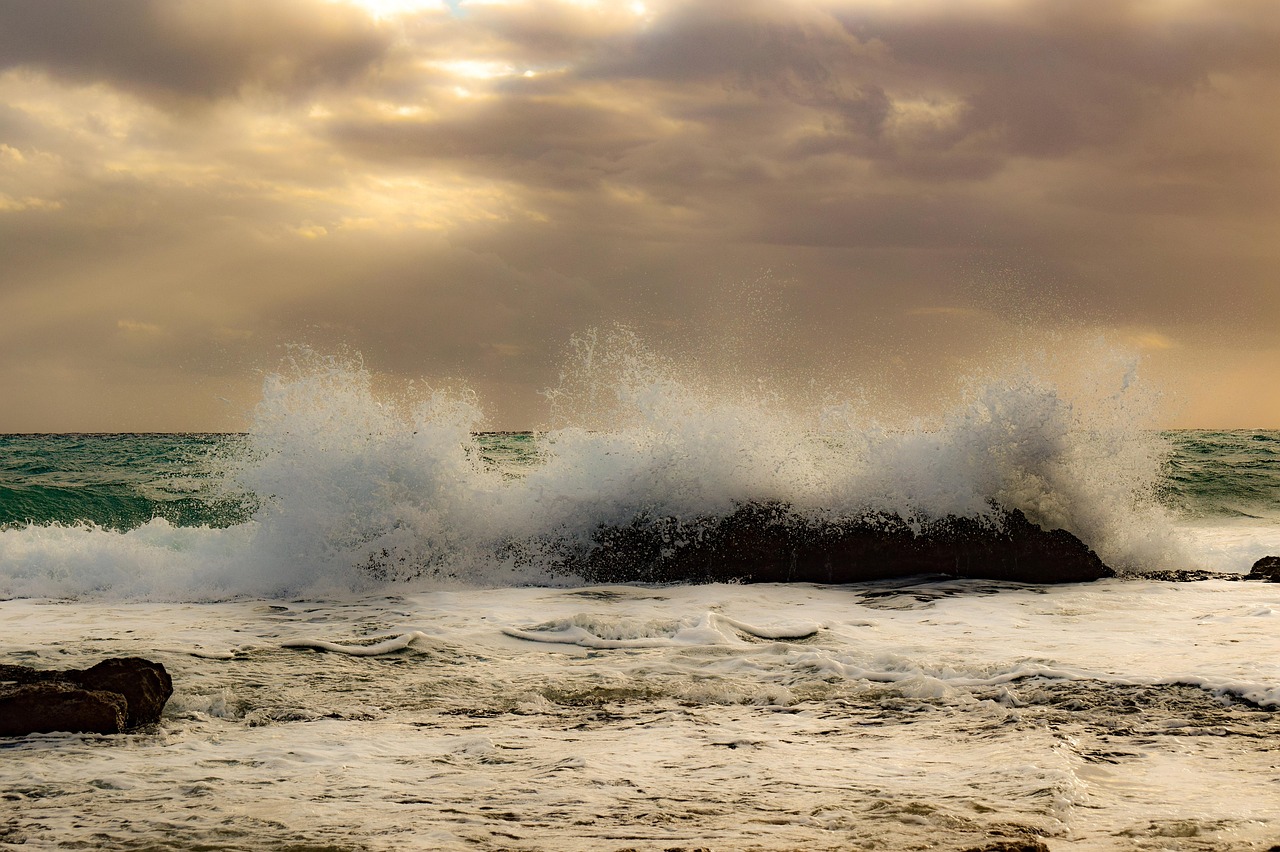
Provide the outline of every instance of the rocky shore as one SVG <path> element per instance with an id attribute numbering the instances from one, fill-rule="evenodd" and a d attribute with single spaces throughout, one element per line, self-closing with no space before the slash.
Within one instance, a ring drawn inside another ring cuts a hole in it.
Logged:
<path id="1" fill-rule="evenodd" d="M 62 731 L 107 734 L 119 733 L 157 722 L 165 704 L 173 692 L 172 681 L 163 665 L 137 657 L 107 659 L 88 669 L 41 670 L 19 665 L 0 665 L 0 737 Z"/>
<path id="2" fill-rule="evenodd" d="M 1199 569 L 1171 569 L 1142 572 L 1140 576 L 1144 579 L 1171 582 L 1197 582 L 1209 580 L 1280 582 L 1280 556 L 1266 556 L 1256 561 L 1248 574 L 1232 573 Z"/>

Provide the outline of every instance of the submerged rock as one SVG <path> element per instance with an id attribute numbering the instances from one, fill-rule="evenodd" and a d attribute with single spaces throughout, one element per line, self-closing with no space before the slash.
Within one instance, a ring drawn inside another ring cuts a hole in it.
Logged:
<path id="1" fill-rule="evenodd" d="M 895 515 L 877 513 L 855 518 L 814 520 L 797 515 L 784 503 L 749 503 L 726 516 L 691 520 L 642 517 L 625 526 L 598 528 L 590 545 L 565 554 L 561 567 L 594 582 L 805 582 L 836 584 L 856 583 L 927 574 L 1041 584 L 1089 581 L 1116 575 L 1087 546 L 1066 530 L 1043 530 L 1017 510 L 1004 510 L 993 520 L 951 517 L 917 528 Z"/>
<path id="2" fill-rule="evenodd" d="M 163 665 L 137 657 L 107 659 L 85 670 L 41 670 L 15 665 L 0 665 L 0 736 L 14 736 L 55 731 L 116 733 L 158 721 L 164 706 L 173 691 L 171 679 Z"/>
<path id="3" fill-rule="evenodd" d="M 1266 556 L 1254 563 L 1249 574 L 1244 577 L 1245 580 L 1258 580 L 1266 582 L 1280 582 L 1280 557 L 1274 556 Z"/>

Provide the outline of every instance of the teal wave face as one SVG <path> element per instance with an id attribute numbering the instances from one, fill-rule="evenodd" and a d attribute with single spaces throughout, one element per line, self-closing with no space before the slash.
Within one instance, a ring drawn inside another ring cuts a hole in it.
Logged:
<path id="1" fill-rule="evenodd" d="M 251 516 L 255 502 L 250 495 L 225 493 L 222 473 L 226 460 L 236 453 L 240 436 L 123 434 L 115 435 L 0 435 L 0 527 L 91 524 L 109 529 L 130 530 L 160 517 L 177 526 L 225 527 L 244 522 Z"/>
<path id="2" fill-rule="evenodd" d="M 230 499 L 211 501 L 198 498 L 184 498 L 169 500 L 150 500 L 119 488 L 84 488 L 12 487 L 0 486 L 0 527 L 58 524 L 68 526 L 85 523 L 122 531 L 132 529 L 161 517 L 176 526 L 196 526 L 225 527 L 244 522 L 252 514 L 245 501 Z"/>
<path id="3" fill-rule="evenodd" d="M 1245 517 L 1273 519 L 1280 516 L 1280 431 L 1241 430 L 1231 431 L 1186 430 L 1164 433 L 1172 448 L 1165 466 L 1165 480 L 1162 484 L 1161 497 L 1166 504 L 1179 511 L 1197 517 Z"/>

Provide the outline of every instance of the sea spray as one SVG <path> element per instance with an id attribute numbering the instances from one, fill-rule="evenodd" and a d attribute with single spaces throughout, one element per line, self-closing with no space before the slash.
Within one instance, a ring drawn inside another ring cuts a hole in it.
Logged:
<path id="1" fill-rule="evenodd" d="M 1038 524 L 1075 533 L 1117 567 L 1133 569 L 1183 560 L 1168 534 L 1170 516 L 1154 499 L 1168 445 L 1152 429 L 1152 396 L 1137 379 L 1135 361 L 1098 346 L 1076 358 L 1068 375 L 1077 393 L 1067 397 L 1043 374 L 1065 370 L 1050 358 L 1012 363 L 1001 373 L 968 379 L 960 403 L 934 420 L 894 424 L 851 416 L 854 406 L 839 403 L 810 407 L 782 404 L 781 394 L 719 389 L 647 350 L 631 332 L 620 329 L 581 338 L 552 398 L 563 420 L 602 424 L 595 429 L 566 426 L 547 434 L 548 462 L 529 476 L 567 504 L 562 514 L 590 525 L 625 523 L 640 513 L 681 517 L 725 513 L 746 502 L 781 501 L 815 516 L 857 516 L 869 511 L 894 514 L 917 526 L 949 516 L 994 517 L 1004 508 L 1019 509 Z M 552 483 L 598 484 L 574 501 Z"/>
<path id="2" fill-rule="evenodd" d="M 268 376 L 248 437 L 248 454 L 232 475 L 238 486 L 261 497 L 263 504 L 257 515 L 254 558 L 289 587 L 305 588 L 317 578 L 355 585 L 428 573 L 447 573 L 474 549 L 477 530 L 485 521 L 473 515 L 486 512 L 503 485 L 503 476 L 483 464 L 474 433 L 483 416 L 467 392 L 429 391 L 422 398 L 381 396 L 375 393 L 373 376 L 358 359 L 303 352 L 297 354 L 288 372 Z"/>
<path id="3" fill-rule="evenodd" d="M 540 555 L 590 540 L 602 525 L 626 524 L 640 516 L 690 518 L 726 515 L 746 503 L 779 502 L 818 520 L 880 512 L 898 516 L 916 528 L 947 516 L 996 519 L 1000 507 L 1021 510 L 1033 521 L 1075 533 L 1109 563 L 1124 570 L 1185 565 L 1155 493 L 1168 445 L 1140 415 L 1145 393 L 1131 364 L 1105 353 L 1100 366 L 1076 370 L 1071 396 L 1039 363 L 968 381 L 960 402 L 937 418 L 902 423 L 879 421 L 838 400 L 808 406 L 785 402 L 783 393 L 716 386 L 655 353 L 624 329 L 579 338 L 559 384 L 549 395 L 556 422 L 545 432 L 519 436 L 520 448 L 495 453 L 479 401 L 468 390 L 410 387 L 397 394 L 379 393 L 377 377 L 357 358 L 297 351 L 286 368 L 268 377 L 248 435 L 227 442 L 215 459 L 225 467 L 218 494 L 241 494 L 253 508 L 252 517 L 226 529 L 175 526 L 159 519 L 122 533 L 87 527 L 31 526 L 0 531 L 0 595 L 102 595 L 197 599 L 378 590 L 388 582 L 436 585 L 573 584 Z"/>

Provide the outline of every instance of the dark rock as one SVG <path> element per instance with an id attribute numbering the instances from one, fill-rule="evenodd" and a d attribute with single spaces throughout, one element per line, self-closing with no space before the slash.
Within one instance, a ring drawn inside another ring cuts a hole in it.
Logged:
<path id="1" fill-rule="evenodd" d="M 156 722 L 173 690 L 171 678 L 161 664 L 135 657 L 108 659 L 86 670 L 38 670 L 23 666 L 0 664 L 0 735 L 10 736 L 55 730 L 113 733 Z M 119 705 L 122 715 L 119 725 L 109 729 L 103 719 L 100 698 L 89 699 L 83 696 L 108 696 Z M 39 712 L 30 717 L 26 708 L 37 705 L 42 695 L 57 707 L 46 714 L 60 726 L 49 728 Z M 83 708 L 83 716 L 76 716 L 76 707 Z M 49 688 L 44 691 L 30 691 L 37 688 Z"/>
<path id="2" fill-rule="evenodd" d="M 642 517 L 625 526 L 598 528 L 590 545 L 565 552 L 560 566 L 593 582 L 804 582 L 846 584 L 928 574 L 1041 584 L 1089 581 L 1116 575 L 1088 547 L 1066 530 L 1043 530 L 1017 510 L 1002 511 L 992 520 L 951 517 L 915 528 L 894 514 L 870 514 L 855 518 L 817 520 L 796 515 L 785 503 L 749 503 L 726 516 L 688 520 Z"/>
<path id="3" fill-rule="evenodd" d="M 1258 580 L 1266 582 L 1280 582 L 1280 557 L 1274 556 L 1266 556 L 1254 563 L 1249 574 L 1244 577 L 1245 580 Z"/>
<path id="4" fill-rule="evenodd" d="M 126 699 L 128 706 L 127 726 L 131 728 L 157 722 L 165 704 L 173 692 L 171 677 L 161 664 L 135 657 L 107 659 L 86 670 L 66 672 L 70 681 L 91 690 L 102 690 L 121 694 Z"/>
<path id="5" fill-rule="evenodd" d="M 1217 579 L 1232 581 L 1241 579 L 1239 574 L 1218 572 L 1200 569 L 1163 569 L 1152 571 L 1146 571 L 1132 576 L 1142 579 L 1169 582 L 1197 582 Z"/>
<path id="6" fill-rule="evenodd" d="M 123 732 L 126 728 L 127 705 L 124 697 L 117 693 L 80 688 L 65 682 L 49 681 L 0 688 L 0 736 L 22 736 L 27 734 L 60 731 L 109 734 Z"/>

